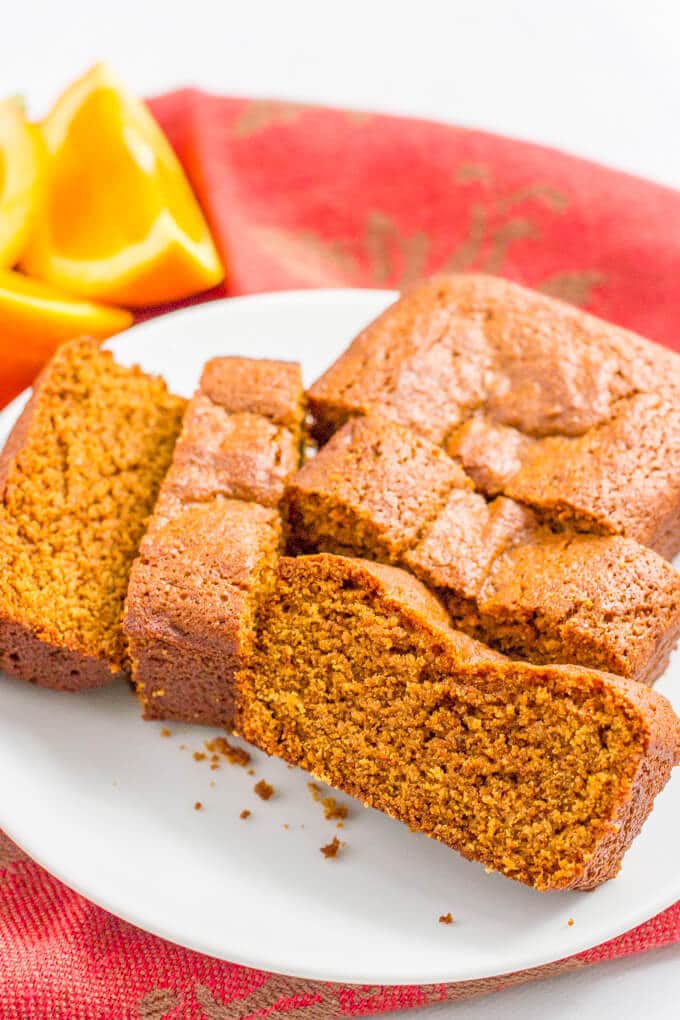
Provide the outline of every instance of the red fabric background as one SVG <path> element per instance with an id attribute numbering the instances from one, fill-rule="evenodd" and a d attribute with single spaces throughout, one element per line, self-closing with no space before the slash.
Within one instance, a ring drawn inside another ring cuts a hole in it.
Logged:
<path id="1" fill-rule="evenodd" d="M 563 298 L 680 351 L 680 311 L 675 284 L 680 275 L 680 193 L 537 146 L 435 123 L 257 100 L 229 99 L 186 90 L 152 100 L 151 106 L 183 162 L 202 203 L 228 267 L 228 285 L 201 298 L 287 288 L 341 286 L 401 287 L 424 274 L 444 270 L 496 272 Z M 680 903 L 622 938 L 549 967 L 486 981 L 421 988 L 349 988 L 272 976 L 200 956 L 134 929 L 69 891 L 0 836 L 0 1016 L 5 1020 L 238 1020 L 291 1014 L 313 1020 L 369 1015 L 468 997 L 529 979 L 680 942 Z"/>

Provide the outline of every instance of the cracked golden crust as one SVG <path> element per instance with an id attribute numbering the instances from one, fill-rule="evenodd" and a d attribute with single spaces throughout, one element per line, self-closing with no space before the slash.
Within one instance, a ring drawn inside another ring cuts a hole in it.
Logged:
<path id="1" fill-rule="evenodd" d="M 377 411 L 458 454 L 477 485 L 488 494 L 504 493 L 535 507 L 548 522 L 585 531 L 627 535 L 671 557 L 680 543 L 680 357 L 666 349 L 552 299 L 498 278 L 469 275 L 431 278 L 410 291 L 358 336 L 343 356 L 310 388 L 309 399 L 317 438 L 324 442 L 350 417 Z M 468 432 L 476 423 L 476 437 Z"/>
<path id="2" fill-rule="evenodd" d="M 624 537 L 550 532 L 527 507 L 503 496 L 489 500 L 471 490 L 466 474 L 437 447 L 400 425 L 372 414 L 348 421 L 288 484 L 285 500 L 291 551 L 323 551 L 370 557 L 405 566 L 442 597 L 458 627 L 507 654 L 535 662 L 573 662 L 652 682 L 663 668 L 680 631 L 680 575 L 658 554 Z"/>

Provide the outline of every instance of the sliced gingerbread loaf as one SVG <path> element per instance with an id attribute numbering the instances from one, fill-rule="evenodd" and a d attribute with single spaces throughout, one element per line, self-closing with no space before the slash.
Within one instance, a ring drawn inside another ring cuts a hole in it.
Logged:
<path id="1" fill-rule="evenodd" d="M 231 727 L 233 720 L 233 701 L 229 681 L 250 646 L 255 602 L 272 583 L 281 541 L 281 522 L 277 507 L 289 478 L 300 466 L 305 412 L 300 367 L 292 363 L 221 357 L 206 364 L 198 391 L 190 402 L 170 467 L 130 577 L 124 622 L 133 668 L 133 676 L 148 719 L 171 719 Z"/>
<path id="2" fill-rule="evenodd" d="M 529 505 L 551 527 L 630 537 L 670 558 L 680 548 L 680 357 L 666 349 L 555 300 L 495 277 L 465 275 L 431 278 L 407 293 L 355 339 L 348 349 L 312 387 L 308 395 L 316 437 L 323 443 L 351 416 L 375 412 L 399 422 L 458 457 L 480 491 L 489 496 L 504 494 Z"/>
<path id="3" fill-rule="evenodd" d="M 231 679 L 236 731 L 259 748 L 312 772 L 315 776 L 443 842 L 470 859 L 540 889 L 591 889 L 617 874 L 623 856 L 680 756 L 680 722 L 664 697 L 631 681 L 575 666 L 535 666 L 506 659 L 451 629 L 440 605 L 415 578 L 400 569 L 332 555 L 281 558 L 276 583 L 258 607 L 254 642 L 245 667 Z"/>
<path id="4" fill-rule="evenodd" d="M 598 668 L 651 683 L 666 665 L 668 655 L 680 632 L 680 574 L 658 554 L 625 537 L 550 532 L 528 508 L 503 496 L 488 501 L 474 490 L 466 473 L 437 446 L 398 423 L 371 414 L 349 420 L 289 482 L 285 502 L 293 551 L 353 554 L 407 567 L 444 599 L 456 626 L 508 654 L 536 662 L 568 662 Z"/>
<path id="5" fill-rule="evenodd" d="M 69 691 L 104 685 L 128 669 L 122 626 L 122 613 L 129 573 L 179 432 L 185 401 L 170 394 L 162 380 L 120 365 L 96 341 L 84 340 L 63 345 L 43 372 L 0 457 L 0 669 L 33 683 Z"/>

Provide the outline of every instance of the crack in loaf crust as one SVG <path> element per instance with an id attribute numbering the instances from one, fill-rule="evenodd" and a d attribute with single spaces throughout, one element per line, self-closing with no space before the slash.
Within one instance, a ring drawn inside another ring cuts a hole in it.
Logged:
<path id="1" fill-rule="evenodd" d="M 281 522 L 277 507 L 288 479 L 299 466 L 303 441 L 304 397 L 299 366 L 292 363 L 235 358 L 217 358 L 205 365 L 198 391 L 189 404 L 173 459 L 131 574 L 124 621 L 133 667 L 133 675 L 147 719 L 169 719 L 232 727 L 234 706 L 230 681 L 251 646 L 255 602 L 271 587 L 281 543 Z"/>
<path id="2" fill-rule="evenodd" d="M 474 275 L 431 278 L 411 290 L 356 338 L 349 348 L 312 387 L 308 395 L 316 437 L 324 443 L 349 417 L 374 411 L 405 425 L 456 456 L 485 495 L 505 494 L 531 506 L 553 527 L 631 537 L 670 558 L 680 547 L 680 357 L 666 349 L 555 300 L 500 279 Z"/>
<path id="3" fill-rule="evenodd" d="M 62 345 L 35 384 L 33 394 L 0 455 L 0 669 L 42 686 L 73 690 L 102 686 L 128 670 L 121 620 L 129 571 L 163 477 L 169 465 L 185 402 L 169 393 L 162 380 L 120 365 L 93 340 L 82 340 Z"/>
<path id="4" fill-rule="evenodd" d="M 319 778 L 450 846 L 469 858 L 539 889 L 591 889 L 617 874 L 623 856 L 680 756 L 680 723 L 665 698 L 638 684 L 586 669 L 567 666 L 533 666 L 508 660 L 451 629 L 438 603 L 416 579 L 400 569 L 324 554 L 280 560 L 277 585 L 258 611 L 256 642 L 247 666 L 238 676 L 235 690 L 237 732 L 263 750 L 308 770 Z"/>
<path id="5" fill-rule="evenodd" d="M 510 655 L 541 663 L 570 662 L 597 668 L 651 683 L 664 669 L 680 629 L 680 574 L 658 554 L 628 538 L 552 532 L 526 507 L 501 495 L 489 501 L 473 490 L 468 475 L 437 446 L 392 421 L 370 414 L 349 420 L 289 483 L 284 504 L 289 526 L 291 551 L 349 553 L 405 566 L 442 597 L 458 627 Z"/>

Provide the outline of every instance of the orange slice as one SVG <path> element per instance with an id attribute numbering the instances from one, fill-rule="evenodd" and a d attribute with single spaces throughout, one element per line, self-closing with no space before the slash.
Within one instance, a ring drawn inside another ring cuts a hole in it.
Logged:
<path id="1" fill-rule="evenodd" d="M 0 268 L 10 267 L 16 264 L 22 254 L 30 232 L 36 220 L 40 200 L 44 158 L 42 142 L 36 129 L 26 121 L 21 102 L 17 99 L 0 100 Z"/>
<path id="2" fill-rule="evenodd" d="M 133 322 L 130 312 L 75 299 L 52 286 L 10 270 L 0 270 L 0 407 L 30 384 L 61 342 L 82 335 L 105 338 L 126 328 Z"/>
<path id="3" fill-rule="evenodd" d="M 145 105 L 125 90 L 106 65 L 97 65 L 63 94 L 41 126 L 49 157 L 49 177 L 44 214 L 21 263 L 27 272 L 81 296 L 136 307 L 178 300 L 211 287 L 223 280 L 224 272 L 205 220 L 184 173 L 170 145 Z"/>

